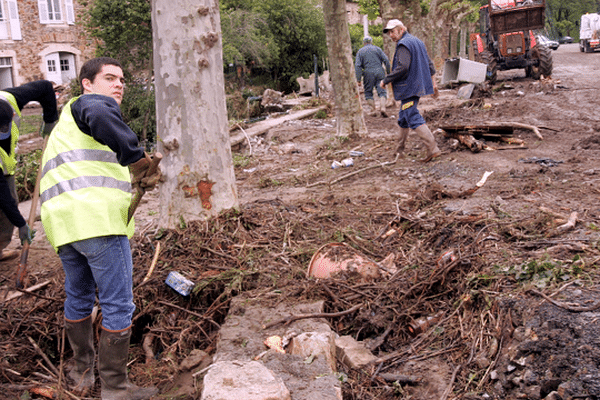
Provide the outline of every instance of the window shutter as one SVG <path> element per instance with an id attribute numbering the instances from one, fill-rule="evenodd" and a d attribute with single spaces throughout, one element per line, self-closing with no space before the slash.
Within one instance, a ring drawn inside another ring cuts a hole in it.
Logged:
<path id="1" fill-rule="evenodd" d="M 66 10 L 67 23 L 70 25 L 74 25 L 75 23 L 75 18 L 74 11 L 73 0 L 65 0 Z"/>
<path id="2" fill-rule="evenodd" d="M 38 0 L 38 8 L 40 20 L 40 23 L 45 24 L 49 23 L 48 7 L 47 0 Z"/>
<path id="3" fill-rule="evenodd" d="M 16 0 L 8 0 L 9 15 L 10 21 L 11 34 L 12 40 L 22 40 L 22 36 L 21 32 L 19 16 L 18 12 L 18 8 Z"/>

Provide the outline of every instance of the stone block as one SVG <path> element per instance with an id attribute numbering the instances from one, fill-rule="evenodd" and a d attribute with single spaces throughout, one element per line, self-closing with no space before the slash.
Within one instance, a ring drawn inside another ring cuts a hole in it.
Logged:
<path id="1" fill-rule="evenodd" d="M 335 346 L 335 334 L 332 332 L 304 332 L 293 338 L 290 343 L 288 349 L 289 353 L 293 355 L 298 355 L 304 358 L 312 357 L 323 357 L 332 371 L 336 371 Z"/>
<path id="2" fill-rule="evenodd" d="M 376 360 L 376 357 L 367 349 L 363 343 L 357 341 L 350 336 L 342 336 L 335 339 L 336 353 L 338 360 L 350 368 L 355 369 L 363 367 Z"/>

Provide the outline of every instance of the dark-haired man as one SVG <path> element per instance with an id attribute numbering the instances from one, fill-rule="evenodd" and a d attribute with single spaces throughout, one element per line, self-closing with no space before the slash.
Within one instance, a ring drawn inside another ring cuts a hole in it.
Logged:
<path id="1" fill-rule="evenodd" d="M 59 255 L 65 272 L 65 285 L 66 299 L 64 305 L 65 326 L 68 338 L 74 353 L 74 365 L 69 374 L 76 392 L 87 393 L 93 387 L 95 355 L 91 317 L 97 290 L 102 313 L 102 320 L 98 354 L 98 367 L 101 383 L 101 399 L 106 400 L 135 400 L 148 399 L 157 393 L 156 387 L 142 388 L 132 384 L 127 377 L 127 365 L 133 313 L 135 309 L 133 298 L 133 266 L 129 238 L 133 233 L 133 223 L 128 223 L 128 210 L 131 200 L 132 184 L 151 190 L 160 178 L 160 171 L 148 176 L 149 157 L 139 145 L 137 136 L 122 120 L 120 109 L 124 87 L 123 71 L 118 61 L 107 57 L 91 59 L 82 66 L 79 77 L 83 95 L 73 99 L 66 104 L 50 138 L 42 160 L 43 172 L 40 187 L 42 221 L 47 237 Z"/>

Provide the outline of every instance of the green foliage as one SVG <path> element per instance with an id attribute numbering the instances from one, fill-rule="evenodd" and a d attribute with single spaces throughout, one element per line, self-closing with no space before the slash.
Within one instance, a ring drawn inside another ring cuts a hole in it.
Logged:
<path id="1" fill-rule="evenodd" d="M 233 160 L 233 164 L 235 168 L 243 168 L 247 167 L 250 163 L 252 159 L 248 156 L 240 153 L 234 153 L 232 154 Z"/>
<path id="2" fill-rule="evenodd" d="M 17 191 L 17 196 L 20 202 L 31 199 L 33 194 L 37 178 L 37 173 L 39 169 L 42 153 L 41 148 L 32 152 L 25 154 L 17 154 L 17 168 L 15 174 L 15 183 Z"/>
<path id="3" fill-rule="evenodd" d="M 121 63 L 125 72 L 136 73 L 142 71 L 150 71 L 152 63 L 152 39 L 151 6 L 150 0 L 90 0 L 91 6 L 86 26 L 88 33 L 93 37 L 101 40 L 97 48 L 97 56 L 108 56 L 118 59 Z"/>
<path id="4" fill-rule="evenodd" d="M 34 190 L 41 158 L 41 150 L 38 149 L 26 154 L 16 154 L 17 166 L 15 176 L 15 182 L 18 198 L 20 202 L 30 199 L 32 197 Z M 22 115 L 19 132 L 21 137 L 30 134 L 38 134 L 42 121 L 42 115 Z"/>
<path id="5" fill-rule="evenodd" d="M 357 51 L 363 46 L 364 32 L 362 24 L 348 24 L 349 29 L 351 41 L 353 56 L 356 56 Z M 383 49 L 383 27 L 380 23 L 375 25 L 369 25 L 368 31 L 370 36 L 373 40 L 373 44 Z"/>
<path id="6" fill-rule="evenodd" d="M 550 36 L 569 36 L 573 37 L 574 41 L 578 41 L 579 35 L 580 16 L 586 13 L 600 12 L 600 3 L 596 0 L 580 0 L 567 2 L 558 0 L 547 0 L 546 4 L 547 10 L 547 16 L 551 16 L 547 20 L 547 28 L 551 32 Z M 555 31 L 551 28 L 554 24 Z"/>
<path id="7" fill-rule="evenodd" d="M 146 148 L 146 150 L 151 150 L 151 143 L 156 143 L 156 123 L 155 96 L 154 87 L 141 84 L 126 85 L 121 108 L 124 122 L 137 134 L 139 140 Z"/>
<path id="8" fill-rule="evenodd" d="M 327 118 L 327 111 L 325 110 L 319 110 L 314 116 L 315 119 L 323 119 Z"/>
<path id="9" fill-rule="evenodd" d="M 221 5 L 221 25 L 223 40 L 223 58 L 225 65 L 235 64 L 240 65 L 252 65 L 258 67 L 268 67 L 272 60 L 278 53 L 278 46 L 264 16 L 256 12 L 250 10 L 225 8 Z"/>
<path id="10" fill-rule="evenodd" d="M 539 288 L 544 288 L 553 283 L 559 283 L 579 276 L 583 273 L 582 262 L 579 256 L 575 256 L 571 265 L 564 265 L 563 262 L 554 260 L 547 258 L 539 260 L 533 259 L 521 264 L 498 269 L 507 275 L 512 275 L 518 281 L 524 283 L 530 282 Z"/>
<path id="11" fill-rule="evenodd" d="M 314 71 L 313 60 L 315 54 L 319 60 L 326 57 L 327 51 L 323 12 L 319 2 L 315 0 L 255 0 L 254 9 L 263 15 L 268 24 L 277 45 L 278 53 L 273 56 L 270 66 L 270 70 L 279 90 L 287 92 L 297 89 L 296 78 L 303 74 L 307 76 Z"/>
<path id="12" fill-rule="evenodd" d="M 374 20 L 380 16 L 380 11 L 379 2 L 376 0 L 358 0 L 359 8 L 359 13 L 366 14 L 369 20 Z"/>

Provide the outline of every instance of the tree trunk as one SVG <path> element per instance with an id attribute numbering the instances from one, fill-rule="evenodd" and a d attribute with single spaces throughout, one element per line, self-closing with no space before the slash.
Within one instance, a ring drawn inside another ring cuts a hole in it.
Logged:
<path id="1" fill-rule="evenodd" d="M 355 137 L 367 134 L 366 125 L 364 120 L 354 68 L 352 57 L 351 43 L 346 16 L 345 0 L 323 0 L 323 10 L 324 14 L 331 79 L 335 98 L 335 107 L 337 123 L 337 136 Z"/>
<path id="2" fill-rule="evenodd" d="M 203 220 L 217 215 L 223 210 L 237 207 L 238 203 L 229 137 L 223 74 L 222 47 L 219 7 L 218 0 L 152 0 L 152 14 L 156 97 L 158 148 L 164 156 L 161 166 L 165 178 L 160 187 L 160 209 L 159 226 L 165 228 L 174 228 L 192 220 Z"/>
<path id="3" fill-rule="evenodd" d="M 458 29 L 460 22 L 473 10 L 468 2 L 457 2 L 453 0 L 430 0 L 428 13 L 424 13 L 419 0 L 377 0 L 380 7 L 380 13 L 384 25 L 391 19 L 400 19 L 408 29 L 410 33 L 423 41 L 430 57 L 439 68 L 443 59 L 447 56 L 448 42 L 448 32 Z M 391 45 L 384 40 L 386 53 L 390 52 Z"/>

